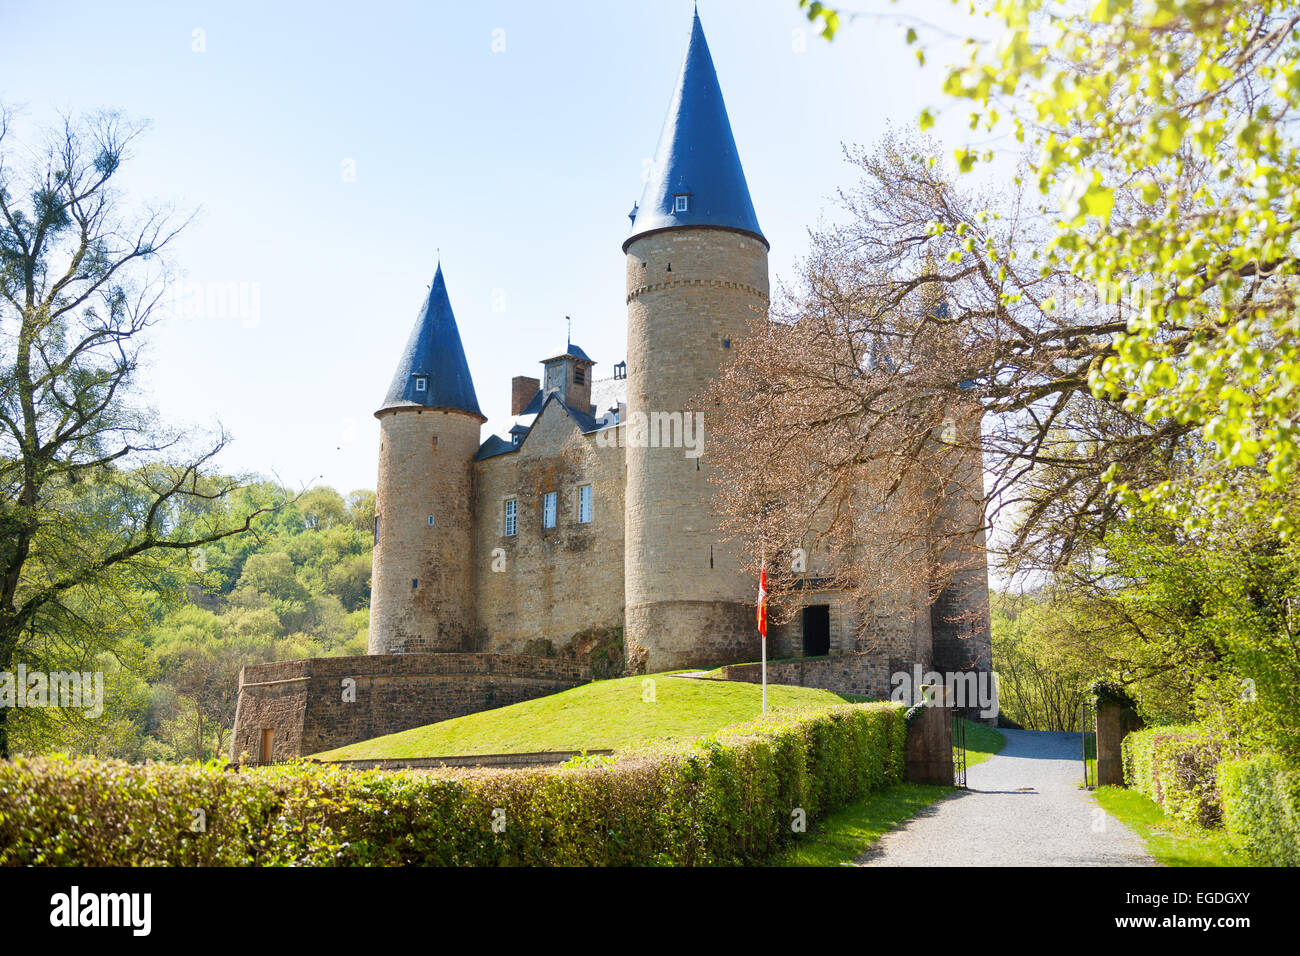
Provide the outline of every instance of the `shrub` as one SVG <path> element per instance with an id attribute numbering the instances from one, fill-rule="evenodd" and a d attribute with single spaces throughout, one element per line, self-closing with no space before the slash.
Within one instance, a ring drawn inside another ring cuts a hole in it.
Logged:
<path id="1" fill-rule="evenodd" d="M 1221 820 L 1222 804 L 1217 781 L 1217 769 L 1222 753 L 1222 741 L 1194 725 L 1156 727 L 1128 734 L 1124 738 L 1122 748 L 1126 784 L 1153 799 L 1172 817 L 1204 827 L 1217 826 Z"/>
<path id="2" fill-rule="evenodd" d="M 1274 753 L 1229 760 L 1220 765 L 1218 777 L 1223 799 L 1223 824 L 1232 841 L 1259 863 L 1280 866 L 1300 866 L 1300 769 L 1288 765 Z"/>
<path id="3" fill-rule="evenodd" d="M 541 770 L 361 771 L 304 763 L 229 772 L 216 763 L 177 766 L 44 757 L 0 763 L 0 865 L 542 865 L 747 864 L 765 861 L 792 840 L 792 812 L 802 808 L 809 823 L 845 804 L 901 780 L 906 731 L 901 706 L 863 703 L 819 711 L 776 714 L 694 742 L 632 752 L 612 762 Z"/>

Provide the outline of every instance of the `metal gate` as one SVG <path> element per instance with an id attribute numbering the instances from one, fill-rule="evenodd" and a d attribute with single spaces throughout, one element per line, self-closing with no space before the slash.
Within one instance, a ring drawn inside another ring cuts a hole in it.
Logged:
<path id="1" fill-rule="evenodd" d="M 952 723 L 953 762 L 954 770 L 954 786 L 963 789 L 967 789 L 966 723 L 958 710 L 954 709 Z"/>

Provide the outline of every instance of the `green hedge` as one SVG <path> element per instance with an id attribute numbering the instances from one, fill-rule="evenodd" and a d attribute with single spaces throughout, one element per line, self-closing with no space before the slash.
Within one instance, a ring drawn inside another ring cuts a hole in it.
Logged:
<path id="1" fill-rule="evenodd" d="M 1300 866 L 1300 770 L 1288 766 L 1275 754 L 1257 756 L 1224 761 L 1219 768 L 1219 783 L 1223 798 L 1223 824 L 1234 842 L 1259 863 L 1280 866 Z"/>
<path id="2" fill-rule="evenodd" d="M 1122 750 L 1126 785 L 1138 790 L 1162 806 L 1165 812 L 1175 818 L 1204 827 L 1215 827 L 1221 822 L 1222 806 L 1217 777 L 1217 768 L 1222 755 L 1222 742 L 1195 725 L 1153 727 L 1124 736 Z"/>
<path id="3" fill-rule="evenodd" d="M 765 861 L 792 841 L 792 814 L 802 807 L 809 823 L 865 794 L 902 781 L 906 730 L 901 707 L 889 704 L 863 704 L 771 716 L 695 742 L 629 754 L 611 763 L 575 761 L 575 766 L 544 770 L 429 772 L 356 771 L 304 763 L 231 772 L 214 765 L 132 765 L 110 761 L 39 758 L 0 764 L 0 865 L 537 865 L 750 864 Z M 505 827 L 493 829 L 494 813 Z"/>

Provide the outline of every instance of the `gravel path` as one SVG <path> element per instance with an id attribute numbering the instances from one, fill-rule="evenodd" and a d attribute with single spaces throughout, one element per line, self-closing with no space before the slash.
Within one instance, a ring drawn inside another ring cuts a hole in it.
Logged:
<path id="1" fill-rule="evenodd" d="M 968 769 L 968 789 L 938 802 L 883 838 L 855 862 L 865 866 L 1152 866 L 1155 861 L 1147 854 L 1142 840 L 1107 813 L 1082 789 L 1079 734 L 1004 730 L 1006 745 L 1000 754 Z"/>

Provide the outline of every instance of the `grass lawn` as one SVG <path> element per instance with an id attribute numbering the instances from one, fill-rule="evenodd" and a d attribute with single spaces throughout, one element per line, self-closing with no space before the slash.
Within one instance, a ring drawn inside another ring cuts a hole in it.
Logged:
<path id="1" fill-rule="evenodd" d="M 1138 791 L 1105 785 L 1092 792 L 1102 807 L 1144 839 L 1149 853 L 1163 866 L 1217 867 L 1252 866 L 1250 859 L 1233 847 L 1225 834 L 1220 831 L 1207 830 L 1167 817 L 1159 805 Z"/>
<path id="2" fill-rule="evenodd" d="M 797 838 L 795 845 L 772 861 L 772 865 L 805 867 L 849 865 L 883 835 L 955 789 L 943 786 L 903 783 L 866 797 L 836 812 Z"/>
<path id="3" fill-rule="evenodd" d="M 963 718 L 966 728 L 966 740 L 967 766 L 969 767 L 987 760 L 1001 750 L 1005 744 L 1005 737 L 997 730 L 978 723 L 968 721 Z"/>
<path id="4" fill-rule="evenodd" d="M 761 687 L 755 684 L 691 679 L 658 674 L 594 682 L 549 696 L 364 741 L 316 755 L 320 759 L 392 758 L 576 750 L 617 749 L 667 738 L 690 738 L 709 734 L 723 727 L 751 720 L 761 713 Z M 866 699 L 823 690 L 781 685 L 769 685 L 769 709 L 810 709 Z"/>

